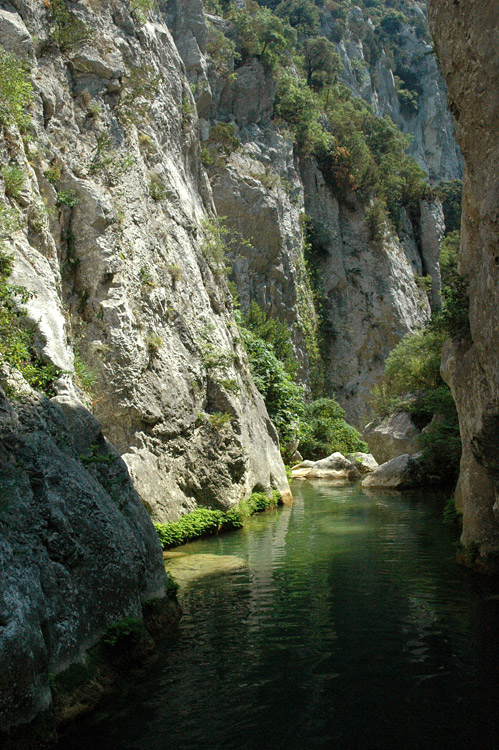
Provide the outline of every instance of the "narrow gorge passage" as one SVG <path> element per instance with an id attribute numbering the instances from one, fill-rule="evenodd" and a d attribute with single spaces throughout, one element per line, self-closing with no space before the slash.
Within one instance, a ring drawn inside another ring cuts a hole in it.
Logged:
<path id="1" fill-rule="evenodd" d="M 294 483 L 295 504 L 251 518 L 243 530 L 191 543 L 167 554 L 167 566 L 182 584 L 179 598 L 185 612 L 174 637 L 160 645 L 157 657 L 139 672 L 131 673 L 122 688 L 91 718 L 82 720 L 60 739 L 59 749 L 165 750 L 169 748 L 209 749 L 306 748 L 494 748 L 498 733 L 499 676 L 497 672 L 499 591 L 455 564 L 454 532 L 441 522 L 444 496 L 431 490 L 368 494 L 355 487 L 335 487 L 325 481 Z"/>

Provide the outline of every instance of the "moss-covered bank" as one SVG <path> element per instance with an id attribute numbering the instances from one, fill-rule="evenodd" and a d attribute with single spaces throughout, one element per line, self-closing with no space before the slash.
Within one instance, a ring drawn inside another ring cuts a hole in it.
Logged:
<path id="1" fill-rule="evenodd" d="M 251 515 L 276 507 L 283 502 L 279 492 L 274 490 L 270 496 L 263 492 L 255 492 L 247 499 L 242 501 L 236 506 L 227 511 L 223 511 L 206 508 L 198 508 L 192 512 L 185 515 L 178 521 L 165 524 L 154 524 L 164 550 L 181 545 L 189 541 L 200 537 L 242 528 L 246 519 Z"/>

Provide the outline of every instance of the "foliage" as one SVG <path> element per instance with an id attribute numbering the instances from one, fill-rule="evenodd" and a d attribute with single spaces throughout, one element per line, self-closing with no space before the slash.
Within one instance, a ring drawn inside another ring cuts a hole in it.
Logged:
<path id="1" fill-rule="evenodd" d="M 130 9 L 140 25 L 145 24 L 147 20 L 149 15 L 156 7 L 156 0 L 129 0 Z"/>
<path id="2" fill-rule="evenodd" d="M 436 481 L 449 482 L 457 477 L 461 448 L 457 413 L 453 399 L 448 387 L 441 378 L 440 369 L 442 346 L 448 334 L 443 328 L 434 322 L 422 330 L 404 337 L 388 356 L 382 382 L 374 394 L 373 404 L 380 414 L 386 414 L 401 408 L 412 413 L 414 420 L 421 426 L 427 426 L 418 439 L 427 473 Z"/>
<path id="3" fill-rule="evenodd" d="M 171 195 L 170 191 L 168 190 L 159 176 L 153 173 L 150 178 L 149 185 L 149 193 L 151 197 L 154 201 L 159 202 L 163 200 L 168 199 Z"/>
<path id="4" fill-rule="evenodd" d="M 78 203 L 78 198 L 73 190 L 62 190 L 57 192 L 57 205 L 65 205 L 72 208 Z"/>
<path id="5" fill-rule="evenodd" d="M 80 388 L 88 394 L 91 395 L 98 378 L 96 374 L 83 359 L 79 352 L 75 351 L 74 358 L 75 382 Z"/>
<path id="6" fill-rule="evenodd" d="M 51 38 L 54 43 L 59 46 L 61 51 L 67 53 L 79 45 L 89 40 L 93 35 L 93 31 L 77 16 L 67 9 L 65 0 L 51 0 L 50 5 L 53 23 L 51 31 Z"/>
<path id="7" fill-rule="evenodd" d="M 460 229 L 461 223 L 461 217 L 462 189 L 463 185 L 462 180 L 455 179 L 451 181 L 439 183 L 436 194 L 442 204 L 446 229 L 446 233 L 451 233 Z"/>
<path id="8" fill-rule="evenodd" d="M 0 46 L 0 124 L 7 125 L 16 124 L 21 131 L 25 131 L 29 123 L 29 116 L 26 111 L 32 99 L 32 87 L 29 74 L 29 68 L 26 63 Z"/>
<path id="9" fill-rule="evenodd" d="M 9 284 L 8 280 L 11 274 L 13 261 L 11 257 L 0 249 L 0 359 L 17 369 L 34 389 L 53 395 L 52 384 L 62 373 L 53 365 L 42 362 L 35 349 L 35 339 L 33 330 L 28 327 L 25 309 L 21 306 L 34 295 L 23 287 Z"/>
<path id="10" fill-rule="evenodd" d="M 242 528 L 242 520 L 234 511 L 230 514 L 223 511 L 206 508 L 198 508 L 183 516 L 179 521 L 155 525 L 162 547 L 166 549 L 180 545 L 198 537 L 217 533 L 231 529 Z"/>
<path id="11" fill-rule="evenodd" d="M 208 423 L 214 431 L 222 431 L 229 426 L 233 418 L 233 415 L 229 413 L 216 412 L 209 415 L 208 419 Z"/>
<path id="12" fill-rule="evenodd" d="M 297 364 L 295 359 L 290 330 L 287 324 L 275 318 L 266 315 L 256 301 L 252 301 L 247 311 L 242 317 L 242 322 L 243 326 L 254 334 L 259 338 L 272 345 L 276 356 L 283 364 L 287 372 L 292 376 L 296 375 Z"/>
<path id="13" fill-rule="evenodd" d="M 264 511 L 277 506 L 281 501 L 280 493 L 273 491 L 271 497 L 264 492 L 254 492 L 248 499 L 240 501 L 239 505 L 226 511 L 217 510 L 201 507 L 181 517 L 179 521 L 162 524 L 154 524 L 163 549 L 167 549 L 178 546 L 199 537 L 242 528 L 245 518 L 256 513 Z"/>
<path id="14" fill-rule="evenodd" d="M 295 442 L 301 436 L 303 429 L 302 419 L 305 411 L 304 394 L 304 389 L 295 382 L 276 355 L 273 345 L 267 342 L 248 329 L 241 327 L 240 332 L 249 358 L 250 368 L 256 385 L 263 397 L 270 417 L 279 435 L 280 441 L 284 445 Z"/>
<path id="15" fill-rule="evenodd" d="M 147 632 L 142 622 L 133 616 L 129 616 L 108 627 L 102 638 L 102 643 L 107 647 L 114 650 L 126 650 L 132 646 L 136 645 L 143 639 Z"/>
<path id="16" fill-rule="evenodd" d="M 334 45 L 324 37 L 320 36 L 315 38 L 307 40 L 304 45 L 304 55 L 305 67 L 307 78 L 307 84 L 318 90 L 326 86 L 330 86 L 337 80 L 338 74 L 342 69 L 341 59 L 336 50 Z"/>
<path id="17" fill-rule="evenodd" d="M 21 168 L 15 164 L 11 164 L 3 167 L 2 166 L 1 173 L 5 186 L 5 191 L 7 195 L 15 199 L 23 189 L 25 182 L 25 174 Z"/>
<path id="18" fill-rule="evenodd" d="M 358 431 L 344 420 L 345 412 L 335 399 L 327 398 L 320 398 L 307 405 L 305 412 L 306 433 L 300 441 L 299 450 L 308 460 L 318 460 L 338 451 L 344 455 L 355 451 L 367 452 L 368 448 Z"/>
<path id="19" fill-rule="evenodd" d="M 223 152 L 228 156 L 235 150 L 239 148 L 240 144 L 240 140 L 236 135 L 236 129 L 234 123 L 219 122 L 210 129 L 210 140 L 219 143 Z"/>
<path id="20" fill-rule="evenodd" d="M 439 264 L 441 273 L 442 283 L 445 286 L 451 286 L 455 284 L 459 275 L 457 269 L 461 238 L 459 230 L 453 230 L 445 235 L 442 241 L 439 259 Z"/>

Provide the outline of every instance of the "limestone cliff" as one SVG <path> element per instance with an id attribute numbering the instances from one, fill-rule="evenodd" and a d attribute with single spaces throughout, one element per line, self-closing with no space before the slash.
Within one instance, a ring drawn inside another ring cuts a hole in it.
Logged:
<path id="1" fill-rule="evenodd" d="M 402 131 L 411 137 L 409 151 L 427 172 L 431 182 L 461 178 L 463 168 L 462 157 L 455 138 L 453 118 L 448 108 L 446 87 L 428 36 L 425 3 L 411 0 L 406 4 L 407 14 L 406 19 L 397 35 L 396 46 L 396 61 L 390 46 L 381 47 L 373 60 L 369 45 L 373 37 L 369 30 L 369 6 L 362 8 L 355 6 L 350 10 L 342 40 L 337 45 L 344 67 L 342 78 L 355 94 L 368 101 L 379 116 L 389 115 Z M 330 13 L 325 12 L 323 23 L 325 33 L 332 35 L 337 23 Z M 406 76 L 406 81 L 397 76 L 397 72 Z M 408 98 L 408 85 L 412 96 Z"/>
<path id="2" fill-rule="evenodd" d="M 2 560 L 0 602 L 0 656 L 2 668 L 0 732 L 12 731 L 53 705 L 51 683 L 100 639 L 108 627 L 129 616 L 142 621 L 142 607 L 153 599 L 165 599 L 165 578 L 160 547 L 145 505 L 154 520 L 167 521 L 200 504 L 227 507 L 257 489 L 277 488 L 286 496 L 289 490 L 276 433 L 253 382 L 235 322 L 222 261 L 217 253 L 212 192 L 201 165 L 197 115 L 184 68 L 163 16 L 157 12 L 149 22 L 128 0 L 71 3 L 16 0 L 0 4 L 0 37 L 3 65 L 11 53 L 27 61 L 33 92 L 21 133 L 2 102 L 2 169 L 1 250 L 15 259 L 11 281 L 33 293 L 25 303 L 38 357 L 60 371 L 50 399 L 36 392 L 11 368 L 2 368 L 0 457 L 1 465 L 0 512 Z M 20 81 L 25 62 L 11 63 Z"/>
<path id="3" fill-rule="evenodd" d="M 466 164 L 463 191 L 462 242 L 458 269 L 468 284 L 470 337 L 448 343 L 443 357 L 442 372 L 452 390 L 458 410 L 463 447 L 460 476 L 456 496 L 456 505 L 463 514 L 462 542 L 467 552 L 466 559 L 484 567 L 496 560 L 499 553 L 499 468 L 498 457 L 499 435 L 499 166 L 499 132 L 497 125 L 499 114 L 498 78 L 499 8 L 494 0 L 475 3 L 463 0 L 430 0 L 429 7 L 430 24 L 449 90 L 451 108 L 456 119 L 457 134 Z"/>
<path id="4" fill-rule="evenodd" d="M 430 308 L 420 285 L 422 275 L 432 276 L 431 306 L 439 305 L 440 280 L 438 266 L 439 244 L 444 230 L 441 210 L 436 203 L 423 203 L 419 222 L 406 215 L 399 239 L 393 236 L 379 247 L 369 237 L 365 208 L 355 196 L 331 191 L 315 159 L 303 156 L 275 115 L 276 79 L 255 57 L 234 69 L 232 58 L 220 59 L 221 40 L 230 38 L 230 24 L 220 17 L 204 14 L 200 0 L 191 0 L 187 3 L 170 3 L 168 17 L 195 96 L 203 145 L 210 146 L 217 140 L 216 129 L 223 122 L 233 127 L 239 146 L 223 153 L 223 164 L 208 165 L 216 209 L 245 242 L 236 242 L 228 254 L 243 311 L 255 299 L 266 313 L 290 324 L 302 381 L 310 388 L 317 354 L 314 338 L 318 325 L 313 295 L 305 269 L 303 233 L 300 228 L 300 218 L 307 214 L 315 228 L 320 251 L 313 261 L 323 286 L 324 347 L 327 392 L 336 393 L 352 422 L 362 427 L 369 413 L 367 401 L 372 386 L 380 376 L 386 356 L 402 336 L 417 329 L 428 319 Z M 451 130 L 447 130 L 444 95 L 434 105 L 439 118 L 438 133 L 445 133 L 447 148 L 457 153 Z M 446 160 L 440 151 L 433 166 L 440 179 L 459 173 L 458 161 L 448 168 L 439 163 Z M 418 148 L 427 155 L 422 159 L 427 169 L 431 156 L 421 141 Z M 345 58 L 344 77 L 350 68 Z M 390 110 L 377 108 L 381 115 Z"/>

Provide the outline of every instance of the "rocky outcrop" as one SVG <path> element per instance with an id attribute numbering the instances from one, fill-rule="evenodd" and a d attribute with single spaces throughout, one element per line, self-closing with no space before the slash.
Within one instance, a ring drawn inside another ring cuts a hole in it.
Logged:
<path id="1" fill-rule="evenodd" d="M 361 452 L 355 452 L 346 456 L 347 460 L 351 461 L 357 468 L 361 474 L 365 474 L 369 473 L 373 471 L 378 467 L 378 463 L 372 454 L 369 454 Z"/>
<path id="2" fill-rule="evenodd" d="M 313 220 L 316 233 L 316 241 L 322 251 L 316 260 L 326 299 L 324 307 L 327 318 L 325 336 L 325 355 L 328 387 L 338 398 L 346 412 L 348 420 L 358 426 L 365 424 L 369 411 L 367 402 L 373 385 L 382 372 L 387 355 L 404 335 L 422 326 L 429 316 L 429 306 L 426 296 L 418 286 L 416 276 L 422 273 L 421 260 L 411 234 L 410 224 L 407 225 L 408 235 L 401 243 L 394 236 L 380 246 L 370 241 L 364 210 L 359 201 L 352 197 L 350 201 L 339 201 L 328 188 L 322 174 L 312 158 L 302 161 L 301 171 L 305 194 L 305 211 Z"/>
<path id="3" fill-rule="evenodd" d="M 19 738 L 22 726 L 42 712 L 48 716 L 47 726 L 53 724 L 54 684 L 60 674 L 75 662 L 83 662 L 88 649 L 96 643 L 108 627 L 128 616 L 142 622 L 144 606 L 155 599 L 173 620 L 179 614 L 166 598 L 162 554 L 155 530 L 131 482 L 126 466 L 115 449 L 103 436 L 100 424 L 80 402 L 68 394 L 49 399 L 34 392 L 18 377 L 11 374 L 7 381 L 22 394 L 12 405 L 0 389 L 0 553 L 2 558 L 0 609 L 0 742 L 8 738 L 3 733 L 10 729 Z"/>
<path id="4" fill-rule="evenodd" d="M 149 20 L 129 13 L 127 3 L 102 3 L 98 11 L 80 5 L 74 12 L 85 30 L 83 41 L 61 54 L 52 46 L 50 8 L 40 10 L 38 2 L 18 2 L 20 14 L 4 12 L 14 29 L 22 28 L 23 39 L 31 38 L 27 28 L 36 29 L 38 40 L 32 71 L 35 93 L 30 115 L 39 148 L 25 148 L 15 133 L 2 145 L 4 159 L 15 157 L 25 174 L 31 209 L 22 211 L 26 229 L 12 234 L 9 248 L 15 255 L 14 280 L 37 293 L 28 306 L 42 357 L 72 375 L 74 349 L 77 353 L 77 370 L 91 375 L 93 410 L 130 470 L 138 493 L 155 521 L 169 521 L 200 504 L 227 507 L 249 494 L 255 486 L 289 492 L 276 434 L 250 376 L 245 355 L 232 315 L 232 303 L 221 263 L 210 253 L 211 227 L 202 223 L 214 210 L 210 186 L 201 165 L 197 120 L 194 102 L 176 46 L 160 14 Z M 203 35 L 193 6 L 184 23 L 194 24 L 202 48 Z"/>
<path id="5" fill-rule="evenodd" d="M 411 136 L 409 151 L 427 172 L 431 182 L 461 178 L 463 170 L 462 157 L 454 135 L 454 125 L 448 106 L 446 87 L 431 45 L 420 30 L 426 28 L 427 22 L 421 3 L 412 0 L 405 5 L 404 10 L 411 9 L 414 13 L 414 21 L 403 26 L 396 43 L 405 66 L 410 70 L 412 79 L 417 82 L 418 92 L 414 102 L 405 103 L 400 93 L 393 69 L 394 65 L 391 53 L 383 49 L 374 65 L 368 63 L 369 53 L 357 30 L 360 23 L 365 29 L 366 21 L 362 8 L 356 6 L 351 9 L 349 22 L 343 39 L 336 47 L 343 64 L 342 80 L 355 94 L 368 102 L 378 116 L 390 116 L 403 133 Z M 333 38 L 337 21 L 326 12 L 323 21 L 325 34 Z"/>
<path id="6" fill-rule="evenodd" d="M 168 521 L 199 505 L 228 507 L 257 489 L 279 488 L 285 499 L 290 497 L 277 435 L 253 382 L 234 318 L 222 262 L 210 252 L 214 211 L 211 189 L 201 164 L 197 114 L 183 64 L 165 21 L 159 12 L 147 19 L 122 0 L 68 4 L 41 4 L 36 0 L 15 0 L 0 12 L 0 43 L 28 58 L 34 94 L 28 112 L 30 138 L 23 139 L 15 125 L 2 123 L 0 150 L 1 163 L 15 165 L 23 185 L 15 192 L 2 180 L 2 251 L 14 257 L 12 280 L 35 294 L 25 303 L 39 358 L 60 370 L 51 400 L 32 391 L 17 373 L 3 371 L 0 380 L 11 396 L 0 401 L 0 514 L 3 581 L 0 604 L 0 653 L 1 665 L 0 732 L 12 730 L 52 707 L 51 682 L 84 656 L 110 626 L 128 616 L 142 621 L 142 606 L 154 599 L 165 600 L 165 577 L 160 548 L 147 510 L 156 521 Z"/>
<path id="7" fill-rule="evenodd" d="M 415 456 L 411 456 L 407 454 L 402 454 L 382 464 L 364 478 L 361 483 L 362 488 L 373 488 L 408 489 L 414 487 L 420 486 L 425 483 L 425 476 L 420 463 Z"/>
<path id="8" fill-rule="evenodd" d="M 449 91 L 451 109 L 456 119 L 457 136 L 466 164 L 463 192 L 462 245 L 459 260 L 459 271 L 468 283 L 470 336 L 447 344 L 442 360 L 442 373 L 451 388 L 458 410 L 463 448 L 460 476 L 456 493 L 456 506 L 463 514 L 462 544 L 475 554 L 467 556 L 468 561 L 478 554 L 482 568 L 499 555 L 499 257 L 499 134 L 497 123 L 499 114 L 497 48 L 499 33 L 499 8 L 493 0 L 485 0 L 480 3 L 454 2 L 450 0 L 431 0 L 428 4 L 431 27 Z"/>
<path id="9" fill-rule="evenodd" d="M 308 474 L 308 478 L 317 478 L 340 479 L 351 481 L 359 477 L 359 472 L 355 465 L 340 453 L 336 452 L 326 458 L 316 461 L 310 469 Z"/>
<path id="10" fill-rule="evenodd" d="M 370 451 L 378 463 L 384 463 L 404 453 L 411 455 L 418 452 L 416 440 L 421 431 L 413 422 L 409 413 L 404 411 L 397 411 L 381 419 L 369 423 L 363 430 L 364 437 L 368 444 Z"/>

